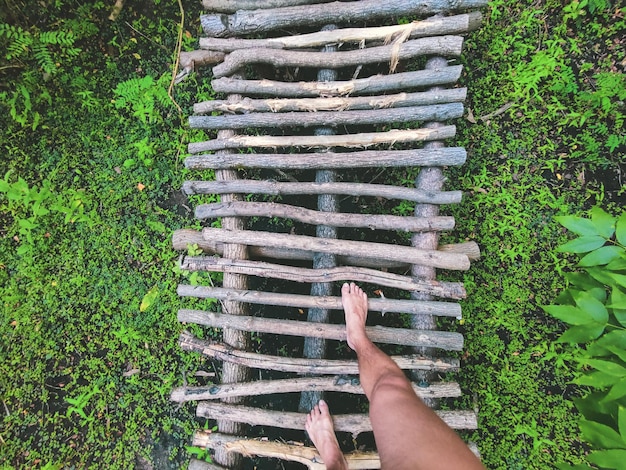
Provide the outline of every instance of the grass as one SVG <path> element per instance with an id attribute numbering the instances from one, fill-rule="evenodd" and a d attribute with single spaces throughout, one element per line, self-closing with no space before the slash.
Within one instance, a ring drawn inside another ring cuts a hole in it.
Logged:
<path id="1" fill-rule="evenodd" d="M 168 401 L 169 391 L 206 364 L 196 355 L 180 352 L 175 310 L 192 302 L 178 299 L 175 287 L 184 275 L 175 268 L 178 255 L 169 247 L 172 230 L 195 225 L 178 190 L 187 175 L 181 164 L 186 143 L 196 138 L 167 96 L 179 16 L 176 2 L 125 7 L 116 23 L 107 21 L 109 5 L 99 2 L 80 7 L 67 0 L 45 10 L 34 2 L 2 19 L 22 24 L 21 41 L 32 45 L 4 61 L 2 94 L 0 213 L 0 293 L 2 302 L 0 356 L 0 468 L 134 468 L 144 459 L 177 468 L 190 457 L 185 450 L 198 423 L 192 406 L 177 408 Z M 468 148 L 469 158 L 464 168 L 448 170 L 449 187 L 467 193 L 463 204 L 444 210 L 454 215 L 458 225 L 447 241 L 476 240 L 484 254 L 462 278 L 469 292 L 459 330 L 467 337 L 460 380 L 466 396 L 454 405 L 478 409 L 480 428 L 468 437 L 478 442 L 487 468 L 545 468 L 557 462 L 581 462 L 587 449 L 580 439 L 572 400 L 583 392 L 569 382 L 576 372 L 570 347 L 554 343 L 564 326 L 542 311 L 566 285 L 562 275 L 575 261 L 554 251 L 568 237 L 553 217 L 582 211 L 597 203 L 614 208 L 624 200 L 615 170 L 624 168 L 624 8 L 600 0 L 563 3 L 552 0 L 506 2 L 493 0 L 482 28 L 469 36 L 465 47 L 463 84 L 469 86 L 468 120 L 458 120 L 458 144 Z M 176 99 L 188 116 L 193 102 L 211 97 L 207 75 L 195 74 L 176 88 Z M 185 45 L 188 49 L 199 32 L 198 5 L 186 12 Z M 416 174 L 411 170 L 388 172 L 388 183 L 411 181 Z M 405 204 L 388 210 L 406 214 L 412 208 Z M 48 29 L 65 31 L 66 35 L 41 36 Z M 192 282 L 209 282 L 196 275 Z"/>

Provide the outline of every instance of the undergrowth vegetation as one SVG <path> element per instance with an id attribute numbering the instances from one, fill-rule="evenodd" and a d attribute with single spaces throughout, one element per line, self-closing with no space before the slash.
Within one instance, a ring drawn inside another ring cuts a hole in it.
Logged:
<path id="1" fill-rule="evenodd" d="M 157 0 L 140 5 L 127 4 L 115 21 L 108 20 L 109 2 L 39 1 L 21 0 L 0 12 L 0 163 L 0 339 L 0 467 L 5 468 L 133 468 L 148 460 L 157 468 L 180 468 L 190 456 L 185 450 L 198 423 L 192 406 L 176 407 L 168 401 L 171 388 L 183 383 L 186 371 L 191 384 L 202 359 L 179 350 L 176 285 L 184 275 L 194 284 L 206 275 L 181 273 L 169 241 L 173 230 L 195 224 L 179 188 L 187 176 L 181 163 L 186 144 L 196 136 L 184 123 L 193 103 L 212 97 L 208 76 L 194 73 L 174 88 L 174 97 L 183 110 L 182 116 L 168 95 L 180 18 L 177 2 Z M 623 436 L 623 408 L 603 420 L 586 413 L 581 432 L 574 401 L 587 395 L 587 386 L 598 387 L 583 370 L 597 367 L 580 347 L 557 341 L 566 326 L 543 310 L 563 291 L 572 293 L 572 274 L 578 260 L 556 250 L 570 237 L 555 217 L 578 216 L 597 204 L 619 218 L 623 199 L 620 176 L 624 169 L 626 80 L 624 5 L 606 0 L 491 1 L 482 29 L 470 34 L 465 44 L 463 84 L 469 87 L 466 120 L 458 120 L 457 144 L 469 149 L 465 167 L 447 170 L 450 188 L 466 191 L 465 203 L 443 210 L 455 216 L 458 225 L 447 241 L 476 240 L 483 255 L 463 277 L 469 295 L 463 306 L 465 319 L 457 326 L 467 337 L 461 372 L 457 375 L 466 395 L 455 405 L 479 410 L 479 430 L 466 436 L 479 444 L 486 467 L 508 469 L 547 468 L 557 463 L 583 464 L 590 445 L 597 450 L 617 439 L 606 427 Z M 199 2 L 185 2 L 184 47 L 199 35 Z M 395 171 L 386 183 L 411 182 L 415 173 Z M 411 213 L 410 204 L 393 208 L 393 213 Z M 589 403 L 601 389 L 578 403 Z M 210 171 L 193 177 L 211 179 Z"/>

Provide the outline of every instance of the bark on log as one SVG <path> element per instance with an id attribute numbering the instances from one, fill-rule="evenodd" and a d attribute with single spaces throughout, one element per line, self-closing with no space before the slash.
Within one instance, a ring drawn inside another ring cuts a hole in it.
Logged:
<path id="1" fill-rule="evenodd" d="M 386 144 L 390 146 L 397 143 L 417 142 L 434 139 L 440 140 L 454 137 L 456 132 L 456 126 L 442 126 L 436 131 L 421 129 L 399 130 L 395 129 L 383 132 L 378 132 L 322 136 L 256 136 L 236 135 L 227 139 L 218 139 L 188 144 L 189 153 L 198 153 L 204 151 L 214 151 L 228 148 L 235 149 L 255 147 L 268 148 L 294 147 L 309 148 L 313 147 L 324 148 L 336 147 L 355 148 L 364 148 L 377 145 Z"/>
<path id="2" fill-rule="evenodd" d="M 388 185 L 361 183 L 324 183 L 304 182 L 288 183 L 272 181 L 239 180 L 237 181 L 187 181 L 183 183 L 182 189 L 185 194 L 226 194 L 230 193 L 247 194 L 288 195 L 321 194 L 338 194 L 354 196 L 365 196 L 404 200 L 421 203 L 438 204 L 453 204 L 461 202 L 462 196 L 462 191 L 433 192 Z"/>
<path id="3" fill-rule="evenodd" d="M 384 93 L 392 91 L 404 91 L 421 87 L 451 84 L 456 83 L 462 73 L 462 65 L 441 68 L 441 70 L 423 70 L 398 73 L 390 75 L 377 75 L 362 79 L 356 79 L 348 81 L 320 82 L 299 82 L 295 83 L 266 80 L 245 80 L 229 77 L 212 80 L 211 85 L 215 92 L 226 93 L 236 93 L 248 95 L 268 95 L 274 97 L 284 97 L 301 98 L 312 97 L 353 96 Z"/>
<path id="4" fill-rule="evenodd" d="M 189 462 L 188 470 L 229 470 L 225 467 L 219 466 L 215 464 L 195 459 L 191 459 L 190 464 Z"/>
<path id="5" fill-rule="evenodd" d="M 203 8 L 211 12 L 224 13 L 233 13 L 239 10 L 246 10 L 267 9 L 282 8 L 291 6 L 317 4 L 330 2 L 334 0 L 265 0 L 261 1 L 257 0 L 202 0 Z"/>
<path id="6" fill-rule="evenodd" d="M 404 150 L 341 152 L 328 152 L 277 154 L 271 153 L 214 155 L 208 154 L 195 155 L 186 158 L 184 163 L 186 168 L 192 170 L 238 168 L 296 169 L 349 168 L 407 167 L 418 166 L 460 166 L 466 161 L 466 150 L 460 147 L 456 148 L 450 147 L 439 151 L 418 149 Z"/>
<path id="7" fill-rule="evenodd" d="M 199 431 L 194 434 L 193 445 L 198 447 L 214 449 L 222 448 L 229 452 L 234 452 L 246 455 L 252 455 L 260 457 L 275 458 L 299 463 L 311 470 L 326 470 L 326 466 L 315 448 L 281 442 L 275 442 L 221 434 Z M 362 452 L 354 451 L 344 455 L 348 464 L 348 469 L 352 470 L 379 469 L 381 464 L 377 452 Z"/>
<path id="8" fill-rule="evenodd" d="M 346 240 L 320 240 L 315 237 L 256 231 L 238 230 L 231 230 L 207 227 L 203 229 L 203 238 L 224 243 L 239 243 L 247 245 L 281 247 L 350 256 L 354 253 L 364 253 L 368 257 L 379 259 L 404 262 L 454 270 L 467 270 L 470 266 L 469 258 L 463 254 L 444 252 L 433 250 L 421 250 L 410 247 L 378 243 Z"/>
<path id="9" fill-rule="evenodd" d="M 192 51 L 184 51 L 179 54 L 179 67 L 186 72 L 190 72 L 197 69 L 199 67 L 216 64 L 223 61 L 225 56 L 223 52 L 219 52 L 206 50 L 196 50 Z"/>
<path id="10" fill-rule="evenodd" d="M 177 290 L 179 296 L 187 297 L 206 298 L 244 302 L 248 303 L 303 308 L 319 308 L 331 310 L 343 310 L 341 297 L 303 295 L 244 290 L 236 290 L 225 288 L 202 286 L 195 286 L 180 284 Z M 381 298 L 368 299 L 370 311 L 389 313 L 423 314 L 461 318 L 461 308 L 459 304 L 451 302 L 423 301 L 416 301 Z"/>
<path id="11" fill-rule="evenodd" d="M 268 48 L 275 49 L 295 49 L 319 47 L 328 44 L 355 43 L 379 41 L 392 42 L 397 36 L 409 33 L 409 39 L 415 39 L 420 37 L 463 34 L 478 28 L 482 20 L 482 15 L 479 11 L 470 13 L 443 17 L 433 17 L 403 25 L 386 26 L 367 28 L 348 28 L 297 35 L 263 39 L 244 39 L 232 38 L 224 39 L 212 37 L 200 38 L 199 45 L 203 49 L 228 53 L 238 49 Z"/>
<path id="12" fill-rule="evenodd" d="M 232 383 L 190 387 L 190 386 L 174 388 L 170 396 L 170 400 L 179 403 L 191 401 L 215 400 L 227 397 L 253 396 L 311 391 L 329 391 L 363 395 L 364 393 L 357 376 L 329 376 L 327 377 L 305 377 L 286 379 Z M 454 382 L 437 382 L 422 386 L 412 382 L 412 387 L 416 394 L 422 398 L 434 398 L 457 397 L 461 396 L 461 390 L 458 384 Z"/>
<path id="13" fill-rule="evenodd" d="M 359 21 L 370 21 L 375 19 L 402 16 L 423 16 L 456 10 L 478 9 L 487 5 L 487 0 L 426 0 L 419 2 L 411 0 L 390 0 L 383 2 L 376 0 L 361 0 L 356 8 L 352 2 L 334 2 L 328 4 L 297 6 L 266 10 L 245 10 L 239 11 L 232 15 L 214 14 L 201 16 L 201 22 L 204 32 L 210 37 L 226 37 L 260 33 L 282 28 L 291 29 L 298 25 L 314 26 L 330 23 L 351 23 Z"/>
<path id="14" fill-rule="evenodd" d="M 199 310 L 180 309 L 178 313 L 178 321 L 185 323 L 193 323 L 216 328 L 225 328 L 262 333 L 281 334 L 290 336 L 315 337 L 341 341 L 346 341 L 346 332 L 345 325 L 326 324 L 318 323 L 314 324 L 304 321 L 282 320 L 235 315 L 231 315 Z M 453 351 L 460 351 L 463 347 L 463 336 L 459 333 L 439 331 L 428 331 L 412 330 L 375 326 L 376 327 L 366 327 L 367 336 L 374 342 L 419 347 L 429 347 Z"/>
<path id="15" fill-rule="evenodd" d="M 257 408 L 223 404 L 216 402 L 200 402 L 196 411 L 196 416 L 212 419 L 218 417 L 245 422 L 252 425 L 269 426 L 289 429 L 304 430 L 306 414 L 293 412 L 265 410 Z M 356 438 L 360 433 L 372 431 L 371 423 L 367 414 L 345 414 L 341 415 L 333 415 L 334 428 L 335 432 L 349 432 Z M 472 411 L 436 411 L 440 418 L 453 429 L 477 429 L 477 424 L 476 414 Z"/>
<path id="16" fill-rule="evenodd" d="M 230 103 L 224 100 L 213 100 L 194 104 L 194 113 L 202 115 L 214 112 L 233 113 L 268 112 L 290 112 L 307 111 L 311 112 L 326 111 L 367 110 L 431 105 L 466 101 L 467 88 L 453 88 L 434 92 L 401 93 L 390 95 L 385 95 L 354 97 L 304 98 L 294 99 L 287 98 L 281 99 L 255 99 L 245 98 L 241 101 L 236 103 Z"/>
<path id="17" fill-rule="evenodd" d="M 391 109 L 381 109 L 346 111 L 295 112 L 283 113 L 255 113 L 239 115 L 204 116 L 189 116 L 189 127 L 215 130 L 228 129 L 264 128 L 268 127 L 275 128 L 297 127 L 306 128 L 320 126 L 334 127 L 348 125 L 374 125 L 398 123 L 433 121 L 444 121 L 461 117 L 464 109 L 462 103 L 449 103 L 427 106 L 406 107 Z"/>
<path id="18" fill-rule="evenodd" d="M 405 42 L 398 46 L 394 45 L 380 46 L 335 53 L 296 51 L 276 49 L 241 49 L 233 51 L 225 57 L 223 62 L 212 68 L 215 78 L 229 76 L 248 65 L 260 63 L 271 64 L 274 68 L 287 67 L 320 68 L 335 69 L 390 61 L 407 60 L 420 56 L 436 54 L 448 57 L 457 57 L 461 55 L 463 40 L 463 36 L 440 36 L 431 38 L 421 38 Z"/>
<path id="19" fill-rule="evenodd" d="M 186 256 L 182 260 L 180 265 L 181 269 L 193 271 L 231 272 L 252 276 L 301 282 L 330 282 L 351 281 L 411 291 L 425 292 L 436 297 L 455 299 L 462 299 L 466 297 L 466 293 L 462 283 L 456 282 L 444 282 L 435 280 L 423 281 L 417 281 L 407 276 L 365 268 L 354 267 L 350 266 L 312 269 L 255 261 L 225 259 L 214 256 L 202 256 L 198 257 Z"/>
<path id="20" fill-rule="evenodd" d="M 295 220 L 303 223 L 315 225 L 327 225 L 337 227 L 367 228 L 373 230 L 394 230 L 412 232 L 450 230 L 454 228 L 455 222 L 453 217 L 446 217 L 422 218 L 386 215 L 341 213 L 331 213 L 312 210 L 302 207 L 276 203 L 250 202 L 243 202 L 239 202 L 205 204 L 197 206 L 195 210 L 195 217 L 201 220 L 212 218 L 233 216 L 248 217 L 276 217 Z"/>
<path id="21" fill-rule="evenodd" d="M 340 360 L 293 358 L 260 354 L 250 352 L 233 348 L 222 343 L 198 339 L 188 332 L 184 331 L 180 334 L 179 343 L 182 350 L 191 351 L 202 354 L 207 357 L 225 362 L 238 364 L 251 368 L 303 374 L 332 375 L 342 374 L 355 375 L 359 373 L 357 360 Z M 453 358 L 433 358 L 414 355 L 389 356 L 402 370 L 431 370 L 445 373 L 459 370 L 459 359 Z"/>

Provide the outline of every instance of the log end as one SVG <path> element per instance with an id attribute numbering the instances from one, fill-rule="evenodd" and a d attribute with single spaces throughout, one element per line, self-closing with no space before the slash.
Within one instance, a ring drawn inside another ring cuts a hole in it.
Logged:
<path id="1" fill-rule="evenodd" d="M 229 23 L 229 16 L 224 14 L 207 14 L 200 17 L 202 27 L 204 31 L 208 36 L 217 37 L 228 37 L 230 32 Z"/>

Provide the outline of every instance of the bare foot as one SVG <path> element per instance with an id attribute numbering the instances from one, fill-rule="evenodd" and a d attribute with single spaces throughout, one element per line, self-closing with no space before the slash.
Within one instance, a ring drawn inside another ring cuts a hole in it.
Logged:
<path id="1" fill-rule="evenodd" d="M 334 430 L 332 419 L 329 412 L 328 406 L 324 400 L 321 400 L 307 416 L 306 419 L 305 428 L 308 434 L 322 458 L 327 469 L 347 469 L 347 463 L 340 449 Z"/>
<path id="2" fill-rule="evenodd" d="M 352 349 L 356 351 L 359 344 L 364 340 L 369 341 L 365 332 L 365 324 L 367 316 L 368 306 L 367 294 L 359 287 L 353 283 L 344 283 L 341 290 L 342 294 L 342 303 L 344 308 L 346 325 L 347 339 L 348 344 Z"/>

